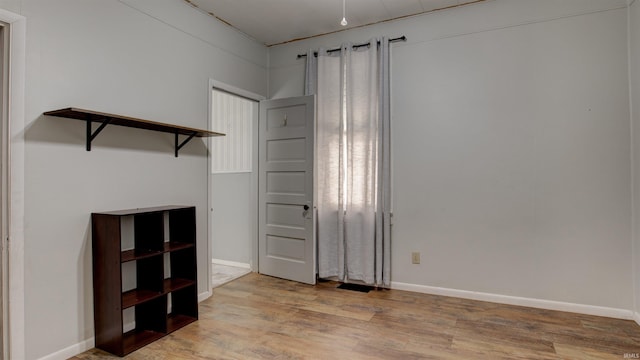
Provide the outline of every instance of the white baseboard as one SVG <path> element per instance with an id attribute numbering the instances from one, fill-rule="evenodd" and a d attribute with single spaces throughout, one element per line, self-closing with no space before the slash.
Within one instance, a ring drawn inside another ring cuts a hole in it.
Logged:
<path id="1" fill-rule="evenodd" d="M 198 297 L 198 302 L 201 302 L 207 299 L 213 295 L 213 292 L 210 290 L 199 294 Z"/>
<path id="2" fill-rule="evenodd" d="M 45 356 L 40 358 L 39 360 L 63 360 L 68 359 L 81 353 L 94 348 L 95 341 L 94 336 L 88 339 L 76 344 L 51 354 Z M 212 291 L 206 291 L 198 295 L 198 303 L 212 296 Z M 130 322 L 123 325 L 123 331 L 126 332 L 135 329 L 135 322 Z"/>
<path id="3" fill-rule="evenodd" d="M 568 312 L 622 319 L 629 320 L 634 320 L 640 324 L 640 314 L 629 310 L 563 302 L 520 297 L 470 291 L 411 284 L 396 282 L 391 282 L 391 288 L 393 289 L 460 298 L 512 305 Z"/>
<path id="4" fill-rule="evenodd" d="M 640 324 L 640 313 L 634 311 L 633 314 L 633 319 L 639 326 Z"/>
<path id="5" fill-rule="evenodd" d="M 223 265 L 237 267 L 242 268 L 251 269 L 251 265 L 247 263 L 236 262 L 232 261 L 223 260 L 214 258 L 213 260 L 212 258 L 212 264 Z"/>
<path id="6" fill-rule="evenodd" d="M 88 339 L 76 344 L 51 354 L 45 356 L 40 358 L 39 360 L 63 360 L 68 359 L 81 353 L 94 348 L 94 336 Z"/>

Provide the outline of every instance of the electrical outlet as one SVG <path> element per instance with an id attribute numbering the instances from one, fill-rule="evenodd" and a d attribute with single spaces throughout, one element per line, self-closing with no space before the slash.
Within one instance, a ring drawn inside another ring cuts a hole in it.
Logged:
<path id="1" fill-rule="evenodd" d="M 420 252 L 412 252 L 412 258 L 411 256 L 412 262 L 412 264 L 420 264 Z"/>

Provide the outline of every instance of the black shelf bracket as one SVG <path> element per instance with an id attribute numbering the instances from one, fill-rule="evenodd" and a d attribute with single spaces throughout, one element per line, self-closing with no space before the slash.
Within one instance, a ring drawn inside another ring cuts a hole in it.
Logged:
<path id="1" fill-rule="evenodd" d="M 198 134 L 194 132 L 195 133 L 190 134 L 185 140 L 180 143 L 179 142 L 179 134 L 177 133 L 175 133 L 175 157 L 178 157 L 179 150 L 185 145 Z"/>
<path id="2" fill-rule="evenodd" d="M 86 123 L 86 149 L 87 151 L 91 151 L 91 144 L 92 142 L 99 133 L 110 123 L 110 119 L 105 119 L 107 120 L 102 121 L 101 125 L 94 131 L 92 133 L 92 120 L 87 120 Z"/>

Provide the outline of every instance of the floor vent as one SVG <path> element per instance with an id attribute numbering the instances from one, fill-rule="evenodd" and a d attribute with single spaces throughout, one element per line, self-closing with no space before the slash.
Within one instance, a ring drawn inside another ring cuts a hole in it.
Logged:
<path id="1" fill-rule="evenodd" d="M 337 288 L 347 290 L 362 292 L 367 293 L 370 291 L 374 289 L 374 287 L 370 286 L 357 284 L 349 283 L 342 283 L 342 284 L 337 287 Z"/>

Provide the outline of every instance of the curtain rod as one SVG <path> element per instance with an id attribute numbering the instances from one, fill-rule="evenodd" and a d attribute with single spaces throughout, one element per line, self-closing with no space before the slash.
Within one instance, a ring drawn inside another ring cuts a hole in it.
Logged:
<path id="1" fill-rule="evenodd" d="M 405 41 L 407 40 L 406 36 L 402 35 L 404 36 L 394 38 L 387 40 L 390 42 Z M 353 49 L 355 49 L 366 46 L 369 46 L 369 43 L 365 43 L 361 44 L 353 45 Z M 328 50 L 327 49 L 327 53 L 335 52 L 341 50 L 341 48 L 337 48 Z M 306 54 L 298 54 L 297 57 L 299 59 L 308 55 Z M 314 55 L 317 56 L 317 52 L 314 52 Z M 379 45 L 379 40 L 378 43 Z"/>

